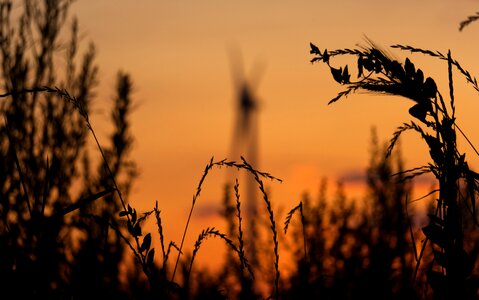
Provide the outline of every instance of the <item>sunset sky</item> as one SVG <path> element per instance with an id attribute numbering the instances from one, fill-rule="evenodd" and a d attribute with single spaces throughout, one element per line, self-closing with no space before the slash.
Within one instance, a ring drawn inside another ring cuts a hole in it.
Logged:
<path id="1" fill-rule="evenodd" d="M 131 118 L 136 143 L 132 155 L 139 165 L 141 174 L 135 185 L 131 200 L 140 210 L 151 209 L 158 199 L 169 238 L 179 242 L 192 197 L 205 165 L 212 156 L 219 160 L 230 156 L 234 122 L 236 89 L 233 76 L 231 52 L 241 53 L 242 61 L 232 60 L 244 67 L 245 77 L 255 84 L 255 93 L 260 102 L 259 129 L 259 168 L 285 180 L 282 184 L 268 183 L 274 205 L 288 209 L 298 202 L 302 193 L 308 190 L 315 195 L 322 177 L 328 177 L 332 191 L 336 179 L 343 178 L 350 187 L 368 164 L 371 127 L 376 125 L 380 141 L 390 139 L 396 127 L 411 119 L 408 113 L 411 102 L 405 99 L 367 95 L 353 95 L 331 106 L 326 103 L 342 89 L 331 77 L 328 68 L 323 64 L 310 65 L 309 43 L 313 42 L 321 49 L 351 48 L 365 43 L 364 35 L 383 47 L 395 44 L 406 44 L 451 53 L 473 75 L 478 74 L 479 22 L 473 23 L 462 32 L 457 31 L 459 23 L 479 9 L 479 3 L 473 0 L 335 1 L 224 1 L 85 0 L 74 3 L 72 13 L 79 17 L 83 41 L 94 41 L 98 51 L 97 62 L 100 68 L 100 82 L 95 112 L 91 119 L 98 132 L 104 136 L 108 133 L 108 105 L 111 101 L 117 71 L 121 69 L 131 74 L 135 87 L 134 98 L 138 106 Z M 472 141 L 479 145 L 477 117 L 479 98 L 456 72 L 458 122 Z M 206 182 L 195 219 L 200 225 L 202 218 L 220 208 L 225 170 L 215 170 Z M 429 76 L 435 78 L 441 91 L 446 95 L 447 63 L 414 54 L 411 60 Z M 427 151 L 415 134 L 409 132 L 401 142 L 407 167 L 419 166 L 427 161 Z M 464 143 L 460 143 L 472 165 L 479 166 L 479 159 Z M 391 54 L 403 61 L 408 54 L 392 49 Z M 193 239 L 201 229 L 195 228 L 189 234 Z M 354 60 L 350 60 L 350 68 L 354 69 Z"/>

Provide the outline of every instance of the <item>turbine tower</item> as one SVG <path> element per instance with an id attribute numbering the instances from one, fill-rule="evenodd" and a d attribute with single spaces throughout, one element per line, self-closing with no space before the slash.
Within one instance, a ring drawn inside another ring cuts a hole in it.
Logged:
<path id="1" fill-rule="evenodd" d="M 240 156 L 243 156 L 250 165 L 257 169 L 259 168 L 258 131 L 258 127 L 259 103 L 256 97 L 255 92 L 259 79 L 260 71 L 262 71 L 259 65 L 255 65 L 254 72 L 247 78 L 244 71 L 241 56 L 238 52 L 234 52 L 231 58 L 233 77 L 235 88 L 235 121 L 231 147 L 231 158 L 240 162 Z M 247 225 L 245 229 L 246 237 L 248 257 L 252 264 L 256 264 L 257 259 L 255 242 L 258 238 L 257 226 L 255 225 L 257 221 L 257 208 L 260 201 L 258 194 L 258 189 L 256 183 L 250 174 L 246 174 L 245 178 L 240 181 L 244 197 L 242 195 L 242 210 L 245 214 Z"/>

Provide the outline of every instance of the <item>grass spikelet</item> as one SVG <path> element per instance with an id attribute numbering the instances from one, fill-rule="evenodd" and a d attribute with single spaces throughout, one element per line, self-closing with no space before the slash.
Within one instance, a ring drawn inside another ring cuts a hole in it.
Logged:
<path id="1" fill-rule="evenodd" d="M 305 224 L 305 220 L 303 212 L 303 204 L 300 200 L 299 204 L 288 212 L 284 225 L 284 232 L 286 236 L 287 230 L 291 221 L 292 217 L 296 211 L 299 211 L 301 218 L 302 229 L 304 248 L 304 254 L 305 262 L 307 259 L 307 250 L 306 237 Z"/>
<path id="2" fill-rule="evenodd" d="M 300 201 L 300 203 L 288 212 L 287 216 L 285 220 L 284 227 L 284 233 L 287 234 L 287 231 L 292 218 L 292 217 L 296 211 L 300 211 L 302 217 L 302 201 Z"/>
<path id="3" fill-rule="evenodd" d="M 189 278 L 191 273 L 194 260 L 199 250 L 202 243 L 210 236 L 219 238 L 226 242 L 227 245 L 236 253 L 241 257 L 240 251 L 229 238 L 214 227 L 210 227 L 212 228 L 207 228 L 202 231 L 199 235 L 195 243 L 194 247 L 187 277 Z M 246 266 L 250 272 L 251 276 L 253 277 L 249 264 L 245 257 L 243 256 L 244 261 Z"/>
<path id="4" fill-rule="evenodd" d="M 274 261 L 275 271 L 275 285 L 274 298 L 279 300 L 279 280 L 280 276 L 279 265 L 279 254 L 278 237 L 276 228 L 276 224 L 272 207 L 271 203 L 265 190 L 263 182 L 259 176 L 264 176 L 269 178 L 271 176 L 266 176 L 256 170 L 242 157 L 241 158 L 245 167 L 253 176 L 258 185 L 263 197 L 269 217 L 271 225 L 272 237 L 274 247 L 275 263 Z"/>
<path id="5" fill-rule="evenodd" d="M 244 269 L 246 266 L 246 260 L 244 248 L 243 232 L 242 227 L 241 207 L 239 189 L 239 185 L 238 178 L 237 180 L 236 178 L 234 187 L 236 203 L 236 207 L 238 222 L 238 236 L 239 248 L 239 252 L 238 252 L 240 260 L 241 272 L 243 274 Z M 253 279 L 254 277 L 252 270 L 250 270 L 250 272 Z"/>
<path id="6" fill-rule="evenodd" d="M 459 31 L 461 31 L 467 26 L 471 23 L 475 21 L 479 20 L 479 12 L 476 12 L 475 15 L 468 16 L 467 19 L 462 21 L 459 26 Z"/>
<path id="7" fill-rule="evenodd" d="M 166 253 L 164 257 L 163 264 L 163 270 L 166 270 L 166 265 L 169 258 L 170 253 L 172 248 L 176 249 L 179 253 L 181 252 L 179 247 L 172 241 L 171 240 L 167 248 Z"/>
<path id="8" fill-rule="evenodd" d="M 463 75 L 469 83 L 473 85 L 474 89 L 479 92 L 479 86 L 476 77 L 473 77 L 470 72 L 464 69 L 457 60 L 450 58 L 442 53 L 438 51 L 432 51 L 405 45 L 396 44 L 391 46 L 392 48 L 396 48 L 404 51 L 408 51 L 412 53 L 418 53 L 427 55 L 438 58 L 442 60 L 451 61 L 451 64 L 455 66 Z"/>
<path id="9" fill-rule="evenodd" d="M 272 212 L 270 203 L 268 198 L 264 189 L 263 183 L 260 178 L 265 178 L 277 181 L 282 182 L 282 180 L 275 177 L 268 173 L 256 170 L 250 165 L 242 157 L 243 163 L 238 163 L 234 161 L 228 161 L 225 159 L 215 162 L 213 160 L 214 158 L 212 157 L 209 162 L 206 166 L 203 173 L 202 177 L 201 177 L 192 200 L 192 203 L 187 220 L 180 244 L 178 256 L 175 265 L 172 277 L 171 282 L 174 282 L 176 272 L 179 262 L 180 256 L 182 253 L 184 242 L 194 208 L 198 198 L 199 198 L 202 188 L 202 186 L 208 174 L 212 168 L 216 166 L 219 167 L 225 166 L 228 167 L 233 167 L 239 169 L 243 169 L 247 171 L 253 175 L 260 186 L 260 190 L 261 190 L 265 198 L 269 208 L 268 211 L 271 211 L 270 218 L 272 218 Z M 277 239 L 275 225 L 273 225 L 274 229 L 275 249 L 275 253 L 277 253 Z M 277 275 L 279 271 L 276 266 Z M 279 275 L 276 276 L 278 277 L 277 281 L 279 281 Z M 277 258 L 275 265 L 277 265 Z M 274 217 L 273 222 L 274 224 Z"/>
<path id="10" fill-rule="evenodd" d="M 394 133 L 389 143 L 386 154 L 386 158 L 390 156 L 401 134 L 405 131 L 410 130 L 414 130 L 424 135 L 422 128 L 418 126 L 418 125 L 411 121 L 411 123 L 403 123 L 403 125 L 397 128 L 397 129 Z"/>
<path id="11" fill-rule="evenodd" d="M 160 242 L 163 258 L 164 261 L 166 257 L 164 242 L 163 228 L 160 214 L 161 212 L 158 208 L 158 201 L 156 201 L 156 204 L 154 209 L 156 222 L 157 222 L 158 231 L 160 238 Z"/>

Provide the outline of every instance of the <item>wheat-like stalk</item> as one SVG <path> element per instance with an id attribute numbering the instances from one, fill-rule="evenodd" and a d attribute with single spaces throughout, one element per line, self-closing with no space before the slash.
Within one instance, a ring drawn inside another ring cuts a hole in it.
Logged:
<path id="1" fill-rule="evenodd" d="M 246 258 L 244 248 L 243 232 L 242 227 L 241 206 L 239 190 L 239 185 L 238 178 L 237 180 L 236 178 L 234 187 L 236 203 L 236 207 L 238 222 L 238 231 L 239 253 L 241 270 L 241 274 L 243 274 L 244 269 L 246 266 L 245 262 Z M 250 272 L 253 279 L 254 277 L 254 273 L 253 275 L 252 270 L 250 270 Z"/>
<path id="2" fill-rule="evenodd" d="M 188 272 L 187 279 L 189 278 L 192 270 L 193 263 L 202 243 L 210 236 L 219 238 L 223 240 L 234 252 L 238 254 L 239 257 L 243 257 L 243 261 L 250 272 L 251 276 L 253 276 L 250 265 L 245 257 L 241 255 L 240 251 L 233 242 L 233 241 L 229 239 L 226 235 L 222 233 L 214 227 L 210 227 L 212 228 L 207 228 L 202 231 L 199 235 L 195 243 L 194 248 L 192 255 Z"/>
<path id="3" fill-rule="evenodd" d="M 181 241 L 178 254 L 172 276 L 171 282 L 174 282 L 176 272 L 179 262 L 180 256 L 182 253 L 184 242 L 188 229 L 193 211 L 197 201 L 201 193 L 202 187 L 205 180 L 208 174 L 214 166 L 219 167 L 225 166 L 226 167 L 231 167 L 239 169 L 243 169 L 247 171 L 253 175 L 258 183 L 258 179 L 261 183 L 260 188 L 265 196 L 269 204 L 269 200 L 264 190 L 263 184 L 260 178 L 265 178 L 277 181 L 282 182 L 282 180 L 277 178 L 266 172 L 262 172 L 251 167 L 242 156 L 243 163 L 238 163 L 235 161 L 229 161 L 225 159 L 218 161 L 214 162 L 214 157 L 212 157 L 209 162 L 205 167 L 204 171 L 201 177 L 196 189 L 196 193 L 193 195 L 191 208 L 190 209 Z M 277 245 L 276 250 L 277 252 Z"/>

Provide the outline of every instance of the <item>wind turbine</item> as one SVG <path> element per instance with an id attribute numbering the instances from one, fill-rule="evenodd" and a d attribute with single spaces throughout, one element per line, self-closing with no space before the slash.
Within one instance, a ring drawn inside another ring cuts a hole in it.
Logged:
<path id="1" fill-rule="evenodd" d="M 250 165 L 257 169 L 259 168 L 259 136 L 258 132 L 259 118 L 259 103 L 255 92 L 259 82 L 259 78 L 264 69 L 264 65 L 255 64 L 249 77 L 245 75 L 244 67 L 242 57 L 238 50 L 230 53 L 232 69 L 233 81 L 235 88 L 235 120 L 231 145 L 231 158 L 238 161 L 242 155 Z M 247 222 L 247 226 L 245 231 L 249 247 L 246 249 L 250 260 L 254 265 L 257 260 L 255 241 L 257 241 L 258 236 L 257 227 L 257 209 L 259 201 L 257 184 L 252 177 L 247 173 L 246 179 L 242 180 L 245 194 L 242 201 Z"/>

